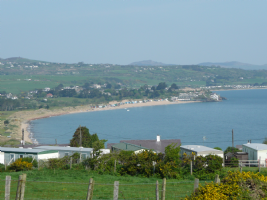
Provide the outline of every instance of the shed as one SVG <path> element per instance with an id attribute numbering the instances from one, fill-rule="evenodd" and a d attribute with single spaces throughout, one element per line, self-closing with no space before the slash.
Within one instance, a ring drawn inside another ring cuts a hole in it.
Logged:
<path id="1" fill-rule="evenodd" d="M 197 156 L 204 156 L 208 155 L 212 154 L 210 155 L 215 155 L 219 156 L 223 158 L 224 156 L 224 155 L 223 151 L 219 150 L 204 146 L 198 145 L 183 145 L 185 146 L 180 146 L 180 152 L 182 156 L 184 154 L 182 153 L 191 154 L 192 154 L 193 151 L 196 155 Z"/>
<path id="2" fill-rule="evenodd" d="M 248 153 L 246 152 L 235 152 L 234 154 L 234 158 L 235 157 L 239 160 L 248 160 Z"/>
<path id="3" fill-rule="evenodd" d="M 0 147 L 1 154 L 0 155 L 0 163 L 9 165 L 10 164 L 19 158 L 30 157 L 31 157 L 38 161 L 39 160 L 43 160 L 51 158 L 58 158 L 58 151 L 52 150 L 39 149 L 25 148 L 16 148 Z"/>
<path id="4" fill-rule="evenodd" d="M 248 144 L 243 144 L 242 147 L 243 152 L 247 152 L 248 154 L 248 160 L 259 160 L 260 157 L 262 161 L 263 160 L 267 159 L 267 146 L 266 144 L 256 143 L 246 143 Z"/>
<path id="5" fill-rule="evenodd" d="M 66 146 L 67 147 L 58 146 L 37 146 L 39 147 L 34 147 L 34 149 L 39 149 L 54 150 L 58 151 L 59 155 L 59 158 L 63 158 L 65 156 L 70 156 L 74 154 L 74 153 L 78 153 L 81 154 L 81 158 L 83 159 L 90 158 L 93 153 L 93 148 L 74 147 Z"/>

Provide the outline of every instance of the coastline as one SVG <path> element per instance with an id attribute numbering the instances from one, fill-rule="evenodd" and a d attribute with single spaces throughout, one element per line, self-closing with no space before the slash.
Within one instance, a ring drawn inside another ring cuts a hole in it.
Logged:
<path id="1" fill-rule="evenodd" d="M 260 90 L 267 89 L 267 88 L 246 88 L 242 89 L 213 89 L 209 91 L 225 91 L 238 90 L 236 91 L 241 90 L 258 90 L 259 89 Z"/>
<path id="2" fill-rule="evenodd" d="M 31 135 L 32 134 L 29 130 L 30 121 L 45 118 L 58 116 L 62 115 L 78 113 L 87 112 L 103 111 L 107 110 L 124 109 L 138 107 L 152 106 L 167 105 L 180 104 L 195 103 L 199 103 L 202 101 L 177 101 L 173 102 L 167 101 L 153 101 L 151 102 L 142 103 L 130 104 L 125 104 L 114 107 L 108 106 L 109 107 L 99 108 L 91 108 L 91 105 L 72 107 L 64 107 L 60 109 L 48 110 L 44 109 L 40 109 L 32 111 L 21 111 L 14 113 L 12 117 L 19 120 L 21 122 L 19 127 L 18 128 L 17 132 L 16 139 L 20 139 L 22 134 L 20 130 L 24 129 L 24 138 L 25 142 L 29 143 L 33 143 Z M 110 104 L 114 104 L 119 102 L 110 102 Z M 121 102 L 125 102 L 128 100 L 125 100 Z"/>

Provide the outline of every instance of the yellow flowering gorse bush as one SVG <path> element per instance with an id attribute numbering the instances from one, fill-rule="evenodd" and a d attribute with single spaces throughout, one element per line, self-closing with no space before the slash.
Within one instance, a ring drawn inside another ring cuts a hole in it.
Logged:
<path id="1" fill-rule="evenodd" d="M 258 173 L 248 172 L 233 172 L 229 171 L 227 176 L 224 178 L 220 184 L 210 183 L 204 185 L 200 185 L 197 191 L 190 196 L 185 198 L 185 200 L 201 200 L 199 199 L 208 200 L 215 200 L 220 199 L 224 200 L 229 199 L 266 199 L 267 185 L 267 177 Z"/>

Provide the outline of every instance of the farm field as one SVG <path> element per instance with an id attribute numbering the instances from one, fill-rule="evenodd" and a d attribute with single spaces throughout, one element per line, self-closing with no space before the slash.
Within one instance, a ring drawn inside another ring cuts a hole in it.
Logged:
<path id="1" fill-rule="evenodd" d="M 32 170 L 34 171 L 16 172 L 8 173 L 3 171 L 0 176 L 0 198 L 4 198 L 4 193 L 5 175 L 11 175 L 11 199 L 15 199 L 18 176 L 23 173 L 27 174 L 25 197 L 27 199 L 85 199 L 87 194 L 89 179 L 93 178 L 95 182 L 93 194 L 93 199 L 112 199 L 114 186 L 114 181 L 119 181 L 119 199 L 155 199 L 155 195 L 156 181 L 159 180 L 159 190 L 161 190 L 163 180 L 155 178 L 145 178 L 125 176 L 105 175 L 100 175 L 94 172 L 83 170 Z M 194 181 L 190 180 L 178 180 L 173 179 L 167 180 L 166 187 L 166 199 L 179 199 L 191 194 L 194 187 Z M 204 184 L 204 181 L 200 182 Z"/>
<path id="2" fill-rule="evenodd" d="M 103 174 L 102 175 L 90 170 L 75 169 L 69 170 L 54 170 L 44 169 L 40 170 L 36 170 L 20 172 L 2 172 L 0 175 L 0 198 L 4 198 L 5 178 L 7 175 L 11 175 L 11 199 L 15 198 L 17 186 L 18 178 L 23 173 L 27 174 L 25 197 L 27 199 L 85 199 L 86 197 L 90 178 L 94 178 L 94 184 L 93 199 L 112 199 L 114 186 L 114 181 L 119 181 L 119 199 L 155 199 L 155 195 L 156 181 L 159 180 L 159 190 L 161 190 L 163 180 L 155 177 L 148 178 L 125 176 Z M 194 184 L 194 178 L 193 176 L 188 180 L 167 179 L 166 186 L 166 199 L 181 199 L 189 195 L 193 192 Z M 250 171 L 255 172 L 259 171 L 257 167 L 243 167 L 244 172 Z M 226 168 L 221 172 L 225 173 L 228 171 L 238 171 L 240 168 Z M 260 174 L 267 175 L 267 169 L 263 167 Z M 206 180 L 198 182 L 203 185 L 214 180 Z"/>

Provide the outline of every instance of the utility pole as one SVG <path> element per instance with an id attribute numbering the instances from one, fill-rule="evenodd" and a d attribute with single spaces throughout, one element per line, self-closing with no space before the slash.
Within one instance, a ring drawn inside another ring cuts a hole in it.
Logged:
<path id="1" fill-rule="evenodd" d="M 22 129 L 22 139 L 21 143 L 24 148 L 25 143 L 24 140 L 24 129 Z"/>
<path id="2" fill-rule="evenodd" d="M 234 132 L 232 128 L 232 153 L 234 153 Z"/>
<path id="3" fill-rule="evenodd" d="M 80 126 L 80 146 L 82 146 L 82 139 L 81 128 L 81 124 Z"/>

